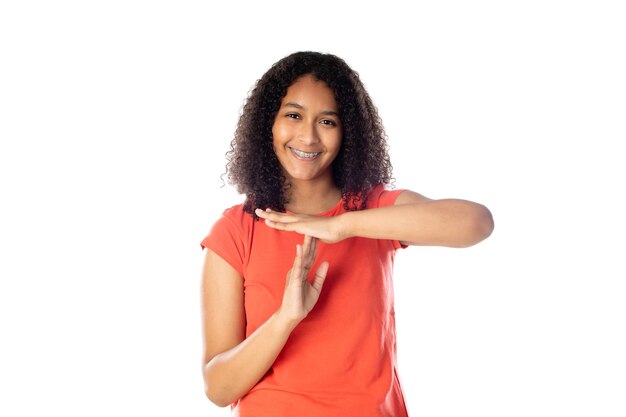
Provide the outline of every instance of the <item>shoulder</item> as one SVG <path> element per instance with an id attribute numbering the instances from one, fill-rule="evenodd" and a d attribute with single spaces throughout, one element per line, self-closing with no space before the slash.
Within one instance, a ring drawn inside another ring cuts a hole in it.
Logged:
<path id="1" fill-rule="evenodd" d="M 388 185 L 382 184 L 378 184 L 369 191 L 367 195 L 367 208 L 374 208 L 383 207 L 387 206 L 394 205 L 398 196 L 406 190 L 400 189 L 391 189 Z"/>
<path id="2" fill-rule="evenodd" d="M 221 218 L 226 218 L 235 221 L 241 222 L 245 221 L 246 217 L 250 218 L 252 221 L 252 216 L 244 211 L 244 205 L 245 204 L 241 203 L 225 209 L 222 213 Z"/>
<path id="3" fill-rule="evenodd" d="M 253 226 L 254 220 L 252 215 L 244 210 L 244 203 L 235 205 L 224 210 L 219 218 L 214 222 L 213 228 L 220 227 L 227 227 L 233 229 L 233 228 L 241 232 L 247 230 Z"/>
<path id="4" fill-rule="evenodd" d="M 243 204 L 230 207 L 224 210 L 222 214 L 214 223 L 209 233 L 202 241 L 201 246 L 209 249 L 229 263 L 238 272 L 243 276 L 243 270 L 245 262 L 249 253 L 250 243 L 255 221 L 252 216 L 244 211 Z"/>
<path id="5" fill-rule="evenodd" d="M 372 208 L 383 207 L 392 205 L 409 204 L 426 202 L 431 200 L 423 195 L 407 189 L 392 189 L 387 185 L 383 184 L 379 184 L 370 191 L 368 195 L 368 208 Z"/>
<path id="6" fill-rule="evenodd" d="M 218 218 L 214 220 L 209 233 L 202 243 L 202 246 L 206 246 L 209 240 L 214 239 L 212 240 L 234 239 L 241 240 L 253 226 L 254 219 L 249 213 L 244 212 L 244 204 L 238 204 L 224 210 Z"/>

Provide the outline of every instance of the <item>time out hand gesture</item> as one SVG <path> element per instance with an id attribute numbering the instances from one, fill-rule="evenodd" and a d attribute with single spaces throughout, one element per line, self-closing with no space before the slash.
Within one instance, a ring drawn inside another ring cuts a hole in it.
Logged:
<path id="1" fill-rule="evenodd" d="M 281 306 L 279 312 L 280 316 L 294 327 L 309 314 L 317 302 L 329 267 L 328 262 L 324 262 L 317 268 L 313 282 L 309 283 L 307 277 L 313 264 L 315 259 L 318 239 L 306 235 L 302 245 L 298 244 L 296 248 L 296 255 L 293 266 L 287 274 L 287 278 Z"/>
<path id="2" fill-rule="evenodd" d="M 269 209 L 265 211 L 256 208 L 255 212 L 259 217 L 265 220 L 266 225 L 275 229 L 287 231 L 293 231 L 298 233 L 316 238 L 325 243 L 335 243 L 346 238 L 344 234 L 340 216 L 316 216 L 300 214 L 290 214 L 273 211 Z"/>

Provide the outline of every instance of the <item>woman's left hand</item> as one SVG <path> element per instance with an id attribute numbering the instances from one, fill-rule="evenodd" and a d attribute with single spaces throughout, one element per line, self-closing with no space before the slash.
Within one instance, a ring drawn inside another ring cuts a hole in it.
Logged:
<path id="1" fill-rule="evenodd" d="M 273 211 L 269 209 L 265 211 L 259 209 L 255 210 L 256 215 L 263 219 L 267 226 L 279 230 L 298 232 L 297 233 L 314 237 L 325 243 L 335 243 L 346 238 L 343 233 L 340 216 L 318 216 L 299 214 L 290 214 Z"/>

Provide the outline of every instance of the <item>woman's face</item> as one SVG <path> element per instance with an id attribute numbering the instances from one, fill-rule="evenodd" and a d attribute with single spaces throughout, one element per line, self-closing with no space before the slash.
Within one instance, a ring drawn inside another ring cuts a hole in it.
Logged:
<path id="1" fill-rule="evenodd" d="M 313 180 L 332 181 L 332 174 L 331 165 L 340 150 L 342 138 L 342 128 L 334 93 L 325 82 L 317 80 L 312 75 L 305 75 L 300 77 L 289 87 L 285 96 L 282 100 L 272 128 L 274 150 L 287 178 L 291 180 Z"/>

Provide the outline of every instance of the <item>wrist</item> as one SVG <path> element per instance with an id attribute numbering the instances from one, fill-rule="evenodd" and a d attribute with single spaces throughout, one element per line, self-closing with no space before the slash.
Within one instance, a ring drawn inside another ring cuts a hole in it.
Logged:
<path id="1" fill-rule="evenodd" d="M 295 318 L 290 316 L 285 312 L 281 306 L 273 315 L 272 318 L 278 328 L 282 331 L 289 333 L 291 333 L 299 323 L 300 323 L 301 319 Z"/>
<path id="2" fill-rule="evenodd" d="M 354 219 L 353 212 L 347 212 L 335 217 L 338 224 L 337 228 L 340 239 L 339 240 L 350 238 L 355 236 L 354 232 L 353 217 Z"/>

